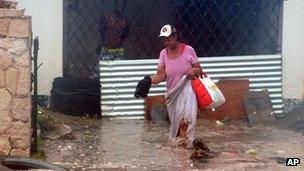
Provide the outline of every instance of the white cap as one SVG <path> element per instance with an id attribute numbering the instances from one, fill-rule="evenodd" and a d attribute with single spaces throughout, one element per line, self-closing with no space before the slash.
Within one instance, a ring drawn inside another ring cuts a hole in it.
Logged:
<path id="1" fill-rule="evenodd" d="M 172 33 L 176 33 L 177 32 L 175 28 L 172 26 L 168 24 L 166 25 L 165 25 L 161 28 L 159 37 L 169 37 Z"/>

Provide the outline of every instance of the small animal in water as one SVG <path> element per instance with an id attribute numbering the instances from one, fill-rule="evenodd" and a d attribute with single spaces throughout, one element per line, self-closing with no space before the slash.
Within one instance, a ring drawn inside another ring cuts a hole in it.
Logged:
<path id="1" fill-rule="evenodd" d="M 219 153 L 212 151 L 207 147 L 206 143 L 202 140 L 197 139 L 193 141 L 193 146 L 195 150 L 192 154 L 191 153 L 190 159 L 196 162 L 205 163 L 209 162 L 208 161 L 208 159 L 212 158 L 217 154 Z"/>
<path id="2" fill-rule="evenodd" d="M 191 154 L 190 159 L 194 161 L 195 162 L 203 163 L 207 163 L 209 158 L 212 158 L 212 154 L 211 156 L 208 152 L 200 150 L 196 150 L 198 151 L 195 151 Z"/>
<path id="3" fill-rule="evenodd" d="M 193 146 L 195 150 L 202 150 L 208 152 L 210 152 L 210 149 L 209 149 L 204 141 L 199 139 L 195 139 L 193 142 Z"/>

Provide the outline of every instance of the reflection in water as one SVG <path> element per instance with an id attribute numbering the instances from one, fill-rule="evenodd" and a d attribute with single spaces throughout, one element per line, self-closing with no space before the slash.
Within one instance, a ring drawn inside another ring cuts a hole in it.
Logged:
<path id="1" fill-rule="evenodd" d="M 110 169 L 161 170 L 175 170 L 208 169 L 212 170 L 217 169 L 233 170 L 247 168 L 245 169 L 262 170 L 284 169 L 284 165 L 279 163 L 274 159 L 280 157 L 304 157 L 304 149 L 304 136 L 303 135 L 284 130 L 279 130 L 275 128 L 262 126 L 248 127 L 244 122 L 232 122 L 222 126 L 216 126 L 215 121 L 205 121 L 199 120 L 196 127 L 196 138 L 203 138 L 207 143 L 209 148 L 214 151 L 220 153 L 215 158 L 211 158 L 207 163 L 192 162 L 189 158 L 193 151 L 181 148 L 172 148 L 167 143 L 167 137 L 169 126 L 166 124 L 158 124 L 150 123 L 144 120 L 114 120 L 104 119 L 100 121 L 95 120 L 91 122 L 98 122 L 96 126 L 86 127 L 86 129 L 74 131 L 75 140 L 59 140 L 46 142 L 47 149 L 48 161 L 58 163 L 74 170 L 99 170 L 107 168 Z M 245 154 L 249 149 L 255 149 L 258 153 L 255 155 Z"/>

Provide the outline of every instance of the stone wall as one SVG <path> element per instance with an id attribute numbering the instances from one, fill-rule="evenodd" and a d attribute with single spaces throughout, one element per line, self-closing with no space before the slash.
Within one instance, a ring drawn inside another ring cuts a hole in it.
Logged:
<path id="1" fill-rule="evenodd" d="M 31 18 L 23 15 L 24 10 L 16 10 L 16 3 L 11 3 L 6 1 L 4 5 L 2 4 L 4 1 L 0 0 L 0 155 L 2 153 L 11 155 L 26 156 L 30 155 L 31 123 L 31 94 L 30 90 L 31 82 L 31 46 L 32 42 L 31 27 Z"/>

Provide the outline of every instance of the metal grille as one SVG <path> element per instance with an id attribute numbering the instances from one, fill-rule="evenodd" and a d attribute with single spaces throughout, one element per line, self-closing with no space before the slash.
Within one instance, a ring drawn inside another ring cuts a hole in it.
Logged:
<path id="1" fill-rule="evenodd" d="M 121 31 L 113 32 L 114 36 L 119 37 L 119 48 L 124 48 L 124 53 L 120 59 L 157 59 L 163 43 L 158 39 L 159 30 L 162 25 L 169 23 L 176 25 L 181 40 L 189 44 L 194 47 L 198 55 L 202 57 L 244 55 L 277 54 L 280 49 L 280 34 L 282 0 L 152 0 L 148 1 L 138 0 L 64 0 L 64 75 L 76 78 L 93 79 L 98 77 L 98 62 L 100 58 L 101 49 L 109 44 L 107 40 L 100 38 L 105 35 L 110 35 L 109 29 Z M 119 24 L 109 26 L 102 24 L 102 18 L 105 18 L 116 9 L 117 3 L 122 1 L 125 3 L 125 8 L 117 20 L 124 21 L 123 28 L 116 28 Z M 107 30 L 101 29 L 102 28 L 107 27 Z M 114 41 L 113 37 L 109 40 Z"/>
<path id="2" fill-rule="evenodd" d="M 148 60 L 136 60 L 114 61 L 100 61 L 100 68 L 101 72 L 100 76 L 101 90 L 101 108 L 103 116 L 143 116 L 144 110 L 143 100 L 134 98 L 134 93 L 137 83 L 146 75 L 150 75 L 155 74 L 158 61 L 159 60 L 152 59 Z M 242 56 L 220 57 L 209 57 L 199 58 L 200 63 L 206 73 L 215 81 L 231 78 L 249 79 L 250 83 L 250 90 L 259 91 L 265 89 L 269 91 L 275 114 L 280 115 L 283 113 L 282 106 L 283 106 L 282 97 L 282 86 L 281 55 L 262 55 L 260 56 Z M 150 96 L 163 94 L 165 90 L 165 83 L 161 83 L 160 85 L 152 86 L 149 93 Z"/>
<path id="3" fill-rule="evenodd" d="M 177 25 L 181 31 L 184 38 L 197 49 L 199 56 L 223 56 L 242 55 L 265 54 L 276 54 L 278 51 L 280 12 L 280 1 L 276 0 L 212 0 L 201 0 L 199 1 L 184 1 L 183 7 L 179 8 L 178 14 Z"/>

